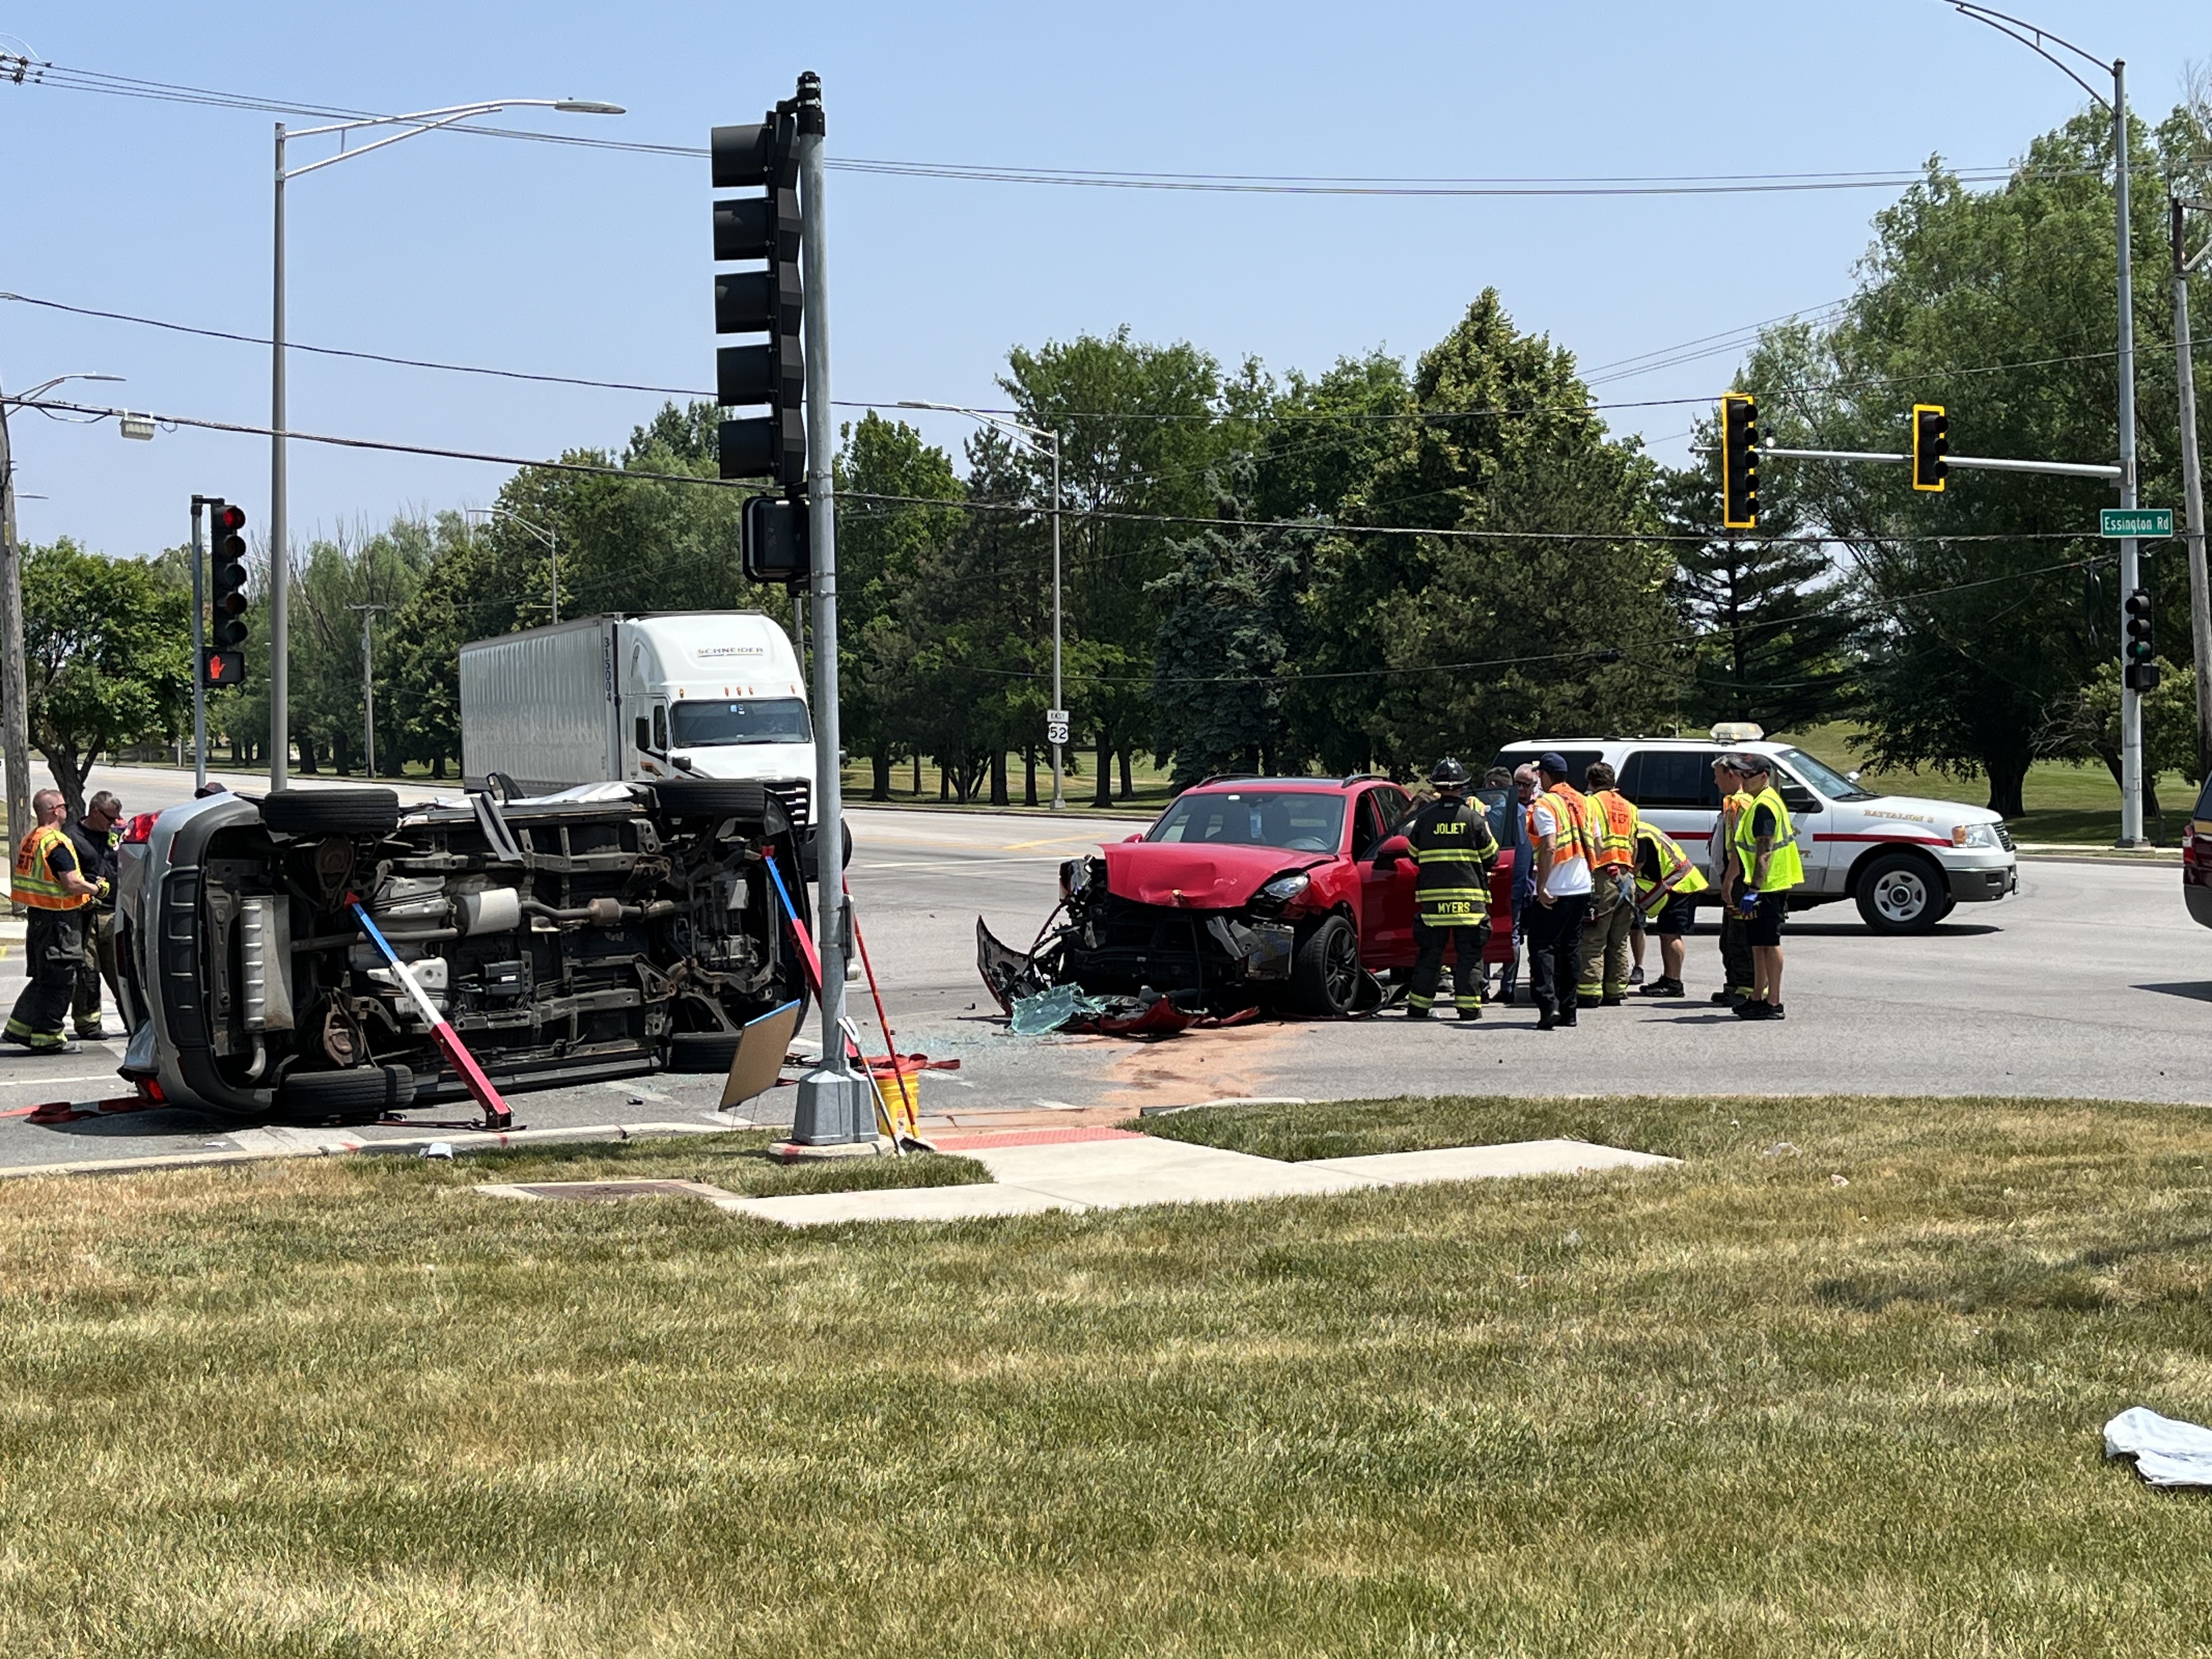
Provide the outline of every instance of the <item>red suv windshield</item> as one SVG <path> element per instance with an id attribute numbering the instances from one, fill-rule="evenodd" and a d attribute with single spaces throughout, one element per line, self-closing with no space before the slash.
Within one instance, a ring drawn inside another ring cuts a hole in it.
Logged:
<path id="1" fill-rule="evenodd" d="M 1146 838 L 1154 842 L 1265 846 L 1291 851 L 1334 853 L 1340 844 L 1346 802 L 1342 794 L 1314 790 L 1253 787 L 1184 793 L 1168 810 Z"/>

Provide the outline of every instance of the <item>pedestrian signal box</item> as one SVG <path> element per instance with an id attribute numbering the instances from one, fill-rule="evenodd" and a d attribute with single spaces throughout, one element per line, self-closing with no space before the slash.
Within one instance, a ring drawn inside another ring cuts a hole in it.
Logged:
<path id="1" fill-rule="evenodd" d="M 1754 398 L 1751 394 L 1729 393 L 1722 398 L 1723 526 L 1732 530 L 1756 529 L 1758 501 L 1758 441 Z"/>
<path id="2" fill-rule="evenodd" d="M 1912 410 L 1912 447 L 1913 488 L 1919 491 L 1940 492 L 1944 489 L 1948 471 L 1948 412 L 1942 405 L 1915 404 Z"/>

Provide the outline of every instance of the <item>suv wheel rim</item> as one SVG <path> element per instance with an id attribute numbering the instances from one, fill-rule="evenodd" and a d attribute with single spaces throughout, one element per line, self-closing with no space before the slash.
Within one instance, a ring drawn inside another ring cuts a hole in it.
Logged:
<path id="1" fill-rule="evenodd" d="M 1876 910 L 1888 921 L 1905 926 L 1917 921 L 1929 906 L 1929 893 L 1926 879 L 1917 871 L 1898 870 L 1885 873 L 1875 888 L 1874 901 Z"/>
<path id="2" fill-rule="evenodd" d="M 1327 953 L 1325 967 L 1326 987 L 1333 1004 L 1340 1009 L 1350 1007 L 1356 991 L 1359 969 L 1357 940 L 1347 927 L 1334 930 Z"/>

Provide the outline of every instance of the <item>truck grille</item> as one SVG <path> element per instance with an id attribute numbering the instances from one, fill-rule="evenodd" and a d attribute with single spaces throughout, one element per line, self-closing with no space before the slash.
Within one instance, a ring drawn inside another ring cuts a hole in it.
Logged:
<path id="1" fill-rule="evenodd" d="M 794 826 L 803 827 L 810 822 L 811 785 L 804 781 L 787 781 L 766 784 L 764 787 L 781 802 Z"/>
<path id="2" fill-rule="evenodd" d="M 2001 820 L 1996 826 L 1996 834 L 1999 844 L 2008 852 L 2014 850 L 2014 840 L 2008 827 Z"/>

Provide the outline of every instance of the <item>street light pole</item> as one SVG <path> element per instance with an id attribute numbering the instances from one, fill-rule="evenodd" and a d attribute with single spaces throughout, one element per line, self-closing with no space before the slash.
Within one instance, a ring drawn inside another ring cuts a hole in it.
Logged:
<path id="1" fill-rule="evenodd" d="M 2129 181 L 2130 167 L 2124 59 L 2112 63 L 2118 289 L 2118 399 L 2121 507 L 2124 510 L 2137 507 L 2137 453 Z M 2142 806 L 2143 763 L 2141 694 L 2124 684 L 2122 693 L 2122 807 L 2119 845 L 2137 848 L 2144 844 Z M 2120 541 L 2121 639 L 2125 637 L 2125 598 L 2140 585 L 2140 543 L 2131 536 Z"/>
<path id="2" fill-rule="evenodd" d="M 289 762 L 289 506 L 286 459 L 285 185 L 290 179 L 477 116 L 517 107 L 544 107 L 567 113 L 623 114 L 621 106 L 593 100 L 512 99 L 482 101 L 397 116 L 366 118 L 289 132 L 282 122 L 276 123 L 273 208 L 271 407 L 270 571 L 268 598 L 270 635 L 270 775 L 271 789 L 285 787 Z M 287 168 L 288 139 L 346 134 L 378 126 L 398 129 L 357 149 L 345 149 L 296 168 Z"/>
<path id="3" fill-rule="evenodd" d="M 558 579 L 557 528 L 538 526 L 511 509 L 495 507 L 468 509 L 468 513 L 490 518 L 504 518 L 527 531 L 549 548 L 551 570 L 550 619 L 553 623 L 558 623 L 559 583 Z"/>
<path id="4" fill-rule="evenodd" d="M 9 399 L 0 395 L 0 767 L 3 767 L 9 842 L 10 848 L 31 826 L 30 753 L 20 545 L 17 538 L 15 478 L 7 418 Z M 119 382 L 124 376 L 89 373 L 62 374 L 35 386 L 13 401 L 29 402 L 58 385 L 73 380 Z"/>
<path id="5" fill-rule="evenodd" d="M 1032 427 L 969 407 L 908 399 L 899 401 L 896 407 L 960 414 L 1030 441 L 1033 450 L 1049 443 L 1052 470 L 1052 710 L 1065 712 L 1063 691 L 1061 528 L 1063 511 L 1061 481 L 1061 437 L 1058 432 Z M 1064 811 L 1064 744 L 1051 743 L 1053 787 L 1051 811 Z"/>
<path id="6" fill-rule="evenodd" d="M 2124 59 L 2106 63 L 2040 27 L 1969 0 L 1952 0 L 1954 10 L 2028 47 L 2069 76 L 2111 115 L 2113 132 L 2118 316 L 2118 350 L 2120 507 L 2130 510 L 2137 505 L 2137 454 L 2130 207 L 2130 153 Z M 2124 675 L 2121 695 L 2122 754 L 2120 847 L 2142 846 L 2142 753 L 2141 694 L 2126 685 Z M 2139 542 L 2132 537 L 2120 541 L 2120 641 L 2126 639 L 2126 599 L 2140 583 Z M 2107 100 L 2046 47 L 2046 41 L 2112 77 L 2112 96 Z"/>

